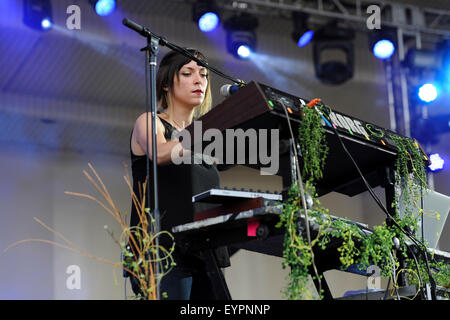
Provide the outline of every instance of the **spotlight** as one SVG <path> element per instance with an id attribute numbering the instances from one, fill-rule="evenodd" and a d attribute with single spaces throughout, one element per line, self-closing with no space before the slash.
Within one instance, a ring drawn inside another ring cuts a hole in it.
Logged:
<path id="1" fill-rule="evenodd" d="M 199 28 L 203 32 L 210 32 L 216 29 L 220 25 L 220 20 L 219 11 L 214 1 L 202 0 L 194 3 L 192 9 L 192 13 L 193 21 L 197 23 Z"/>
<path id="2" fill-rule="evenodd" d="M 91 5 L 93 5 L 96 13 L 100 16 L 107 16 L 113 13 L 115 9 L 116 5 L 116 1 L 114 0 L 90 0 Z"/>
<path id="3" fill-rule="evenodd" d="M 376 42 L 373 48 L 373 52 L 375 56 L 379 59 L 386 59 L 390 58 L 393 54 L 395 50 L 393 43 L 389 40 L 384 39 L 377 42 Z"/>
<path id="4" fill-rule="evenodd" d="M 438 91 L 435 85 L 431 83 L 428 83 L 421 85 L 418 90 L 418 95 L 421 101 L 428 103 L 433 101 L 437 98 L 438 94 Z"/>
<path id="5" fill-rule="evenodd" d="M 448 68 L 450 64 L 449 58 L 450 54 L 446 49 L 445 42 L 437 45 L 432 49 L 419 49 L 413 48 L 409 49 L 405 57 L 404 64 L 410 71 L 413 76 L 412 79 L 418 78 L 420 87 L 417 86 L 417 94 L 421 102 L 425 102 L 428 103 L 434 101 L 440 93 L 441 89 L 444 91 L 448 88 L 450 89 L 448 82 L 450 74 Z"/>
<path id="6" fill-rule="evenodd" d="M 428 167 L 430 170 L 434 172 L 435 171 L 442 170 L 444 166 L 445 161 L 440 156 L 438 153 L 433 154 L 429 155 L 429 160 L 430 158 L 431 163 Z"/>
<path id="7" fill-rule="evenodd" d="M 329 84 L 338 85 L 345 82 L 353 77 L 354 65 L 354 58 L 353 45 L 352 41 L 354 37 L 354 33 L 352 30 L 340 28 L 337 25 L 337 21 L 333 21 L 317 31 L 313 40 L 314 44 L 313 50 L 315 71 L 317 78 L 323 82 Z M 328 61 L 324 62 L 322 58 L 325 53 L 328 57 Z M 344 61 L 336 60 L 336 58 L 343 55 L 344 57 Z"/>
<path id="8" fill-rule="evenodd" d="M 218 15 L 212 12 L 209 12 L 202 15 L 198 22 L 198 25 L 201 31 L 205 32 L 209 32 L 215 30 L 219 24 L 219 20 Z"/>
<path id="9" fill-rule="evenodd" d="M 23 20 L 24 24 L 34 29 L 41 31 L 49 30 L 53 26 L 52 19 L 52 9 L 51 5 L 50 0 L 24 0 L 24 11 Z"/>
<path id="10" fill-rule="evenodd" d="M 41 25 L 42 29 L 46 30 L 52 27 L 52 23 L 50 19 L 46 18 L 41 21 Z"/>
<path id="11" fill-rule="evenodd" d="M 242 58 L 247 58 L 251 55 L 252 51 L 250 47 L 246 45 L 240 45 L 237 50 L 237 54 Z"/>
<path id="12" fill-rule="evenodd" d="M 391 58 L 395 52 L 395 46 L 396 40 L 395 29 L 385 28 L 384 29 L 371 31 L 369 35 L 369 45 L 371 50 L 377 59 L 382 59 L 382 60 Z"/>
<path id="13" fill-rule="evenodd" d="M 256 50 L 256 36 L 254 29 L 258 26 L 258 22 L 257 18 L 247 13 L 244 13 L 239 15 L 235 15 L 231 17 L 225 21 L 224 26 L 227 32 L 227 48 L 228 52 L 232 54 L 236 57 L 242 59 L 246 59 L 250 57 L 252 53 Z"/>
<path id="14" fill-rule="evenodd" d="M 293 22 L 294 26 L 294 29 L 292 33 L 292 38 L 298 47 L 304 47 L 313 39 L 314 35 L 314 31 L 308 27 L 308 15 L 304 13 L 300 12 L 296 12 L 294 11 L 292 15 Z"/>

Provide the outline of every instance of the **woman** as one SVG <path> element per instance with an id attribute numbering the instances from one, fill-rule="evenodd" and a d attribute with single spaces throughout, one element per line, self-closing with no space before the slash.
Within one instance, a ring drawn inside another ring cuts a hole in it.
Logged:
<path id="1" fill-rule="evenodd" d="M 175 165 L 172 161 L 172 155 L 185 156 L 189 151 L 183 149 L 177 139 L 171 140 L 174 132 L 183 130 L 196 118 L 209 111 L 211 104 L 211 95 L 210 82 L 208 70 L 175 51 L 171 51 L 162 58 L 156 77 L 156 87 L 159 112 L 157 118 L 157 151 L 159 206 L 161 219 L 160 224 L 161 230 L 166 230 L 170 232 L 172 227 L 193 221 L 193 213 L 210 208 L 205 204 L 192 204 L 192 196 L 220 185 L 218 172 L 215 167 L 205 163 L 199 164 L 185 164 Z M 160 293 L 166 292 L 169 299 L 186 300 L 193 297 L 190 291 L 202 293 L 197 298 L 206 299 L 211 297 L 211 287 L 201 260 L 193 256 L 183 254 L 177 246 L 173 255 L 177 266 L 162 279 Z M 144 113 L 137 118 L 131 136 L 131 155 L 134 193 L 139 196 L 139 185 L 143 185 L 146 178 L 147 126 L 149 131 L 148 154 L 152 160 L 151 121 L 151 116 Z M 132 207 L 130 226 L 137 226 L 140 220 L 133 204 Z M 160 244 L 168 250 L 172 244 L 167 237 L 160 237 Z M 201 53 L 193 49 L 188 49 L 194 56 L 202 60 L 207 60 Z M 139 293 L 139 287 L 135 279 L 130 277 L 134 293 Z M 150 194 L 153 195 L 153 183 L 150 183 Z"/>

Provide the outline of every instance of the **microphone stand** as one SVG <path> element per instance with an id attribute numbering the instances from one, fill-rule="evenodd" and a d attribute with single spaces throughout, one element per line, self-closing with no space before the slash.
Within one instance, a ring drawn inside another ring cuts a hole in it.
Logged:
<path id="1" fill-rule="evenodd" d="M 149 111 L 151 110 L 152 124 L 152 161 L 153 183 L 154 188 L 153 197 L 153 206 L 152 210 L 155 221 L 155 234 L 160 233 L 160 217 L 158 195 L 157 162 L 157 154 L 156 131 L 156 116 L 157 112 L 156 107 L 156 69 L 157 61 L 156 57 L 159 50 L 159 45 L 165 46 L 197 62 L 200 66 L 204 67 L 220 76 L 232 81 L 241 87 L 245 85 L 244 81 L 233 78 L 210 66 L 204 61 L 199 59 L 185 49 L 167 41 L 166 39 L 153 33 L 146 27 L 140 25 L 130 19 L 124 18 L 122 21 L 123 25 L 135 31 L 147 39 L 147 47 L 140 49 L 146 53 L 145 60 L 146 94 L 147 148 L 147 152 L 149 149 L 149 141 L 148 118 Z M 147 170 L 147 193 L 146 198 L 150 203 L 150 194 L 149 181 L 150 173 L 149 156 L 146 152 Z M 160 299 L 160 280 L 157 280 L 157 299 Z M 158 262 L 156 264 L 156 274 L 160 275 L 160 267 Z M 159 242 L 158 237 L 155 237 L 155 242 L 156 248 L 159 248 Z M 156 250 L 156 262 L 159 261 L 159 250 Z M 150 73 L 150 83 L 147 79 Z M 149 95 L 152 101 L 149 104 Z"/>
<path id="2" fill-rule="evenodd" d="M 146 95 L 146 122 L 147 128 L 146 132 L 147 146 L 147 151 L 149 150 L 149 143 L 148 116 L 151 110 L 152 130 L 152 156 L 153 188 L 154 186 L 153 199 L 152 216 L 154 217 L 155 225 L 154 230 L 155 234 L 158 234 L 160 230 L 160 220 L 158 189 L 157 164 L 156 122 L 156 103 L 156 76 L 157 54 L 159 50 L 159 38 L 153 36 L 153 34 L 146 28 L 138 25 L 130 20 L 124 19 L 123 24 L 147 38 L 147 46 L 140 51 L 145 51 L 145 73 Z M 150 201 L 150 184 L 149 180 L 150 176 L 150 169 L 149 156 L 148 152 L 146 154 L 147 185 L 146 190 L 146 198 L 149 203 Z M 159 256 L 159 250 L 157 248 L 156 252 L 156 274 L 160 275 Z M 156 279 L 157 286 L 156 291 L 156 299 L 160 299 L 160 280 Z M 158 237 L 155 237 L 155 246 L 159 249 L 159 241 Z M 149 223 L 147 231 L 151 234 L 151 223 Z M 151 97 L 151 101 L 149 101 L 149 97 Z M 150 82 L 148 80 L 150 75 Z"/>
<path id="3" fill-rule="evenodd" d="M 219 70 L 213 67 L 208 65 L 205 61 L 199 59 L 189 52 L 182 47 L 168 41 L 163 37 L 157 35 L 153 33 L 146 27 L 144 27 L 125 17 L 122 22 L 124 25 L 135 31 L 141 35 L 148 38 L 149 37 L 153 38 L 158 41 L 158 45 L 164 46 L 185 56 L 196 62 L 203 67 L 204 67 L 222 77 L 234 82 L 235 83 L 240 86 L 245 86 L 246 84 L 243 80 L 237 79 L 225 74 Z"/>

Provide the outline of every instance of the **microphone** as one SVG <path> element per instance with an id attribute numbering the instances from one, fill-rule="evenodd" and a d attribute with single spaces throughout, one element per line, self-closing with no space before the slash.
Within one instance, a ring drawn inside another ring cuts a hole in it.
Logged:
<path id="1" fill-rule="evenodd" d="M 144 27 L 129 19 L 125 18 L 122 21 L 123 25 L 124 25 L 140 34 L 141 35 L 145 37 L 150 37 L 151 35 L 151 34 L 148 29 Z"/>
<path id="2" fill-rule="evenodd" d="M 238 91 L 241 88 L 237 85 L 224 84 L 220 89 L 220 94 L 225 97 L 229 97 L 232 94 Z"/>

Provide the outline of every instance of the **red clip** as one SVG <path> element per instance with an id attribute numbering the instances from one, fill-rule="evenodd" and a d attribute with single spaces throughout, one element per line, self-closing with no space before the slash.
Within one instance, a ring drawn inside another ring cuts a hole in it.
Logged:
<path id="1" fill-rule="evenodd" d="M 316 99 L 312 99 L 307 105 L 307 106 L 312 108 L 313 107 L 318 103 L 322 102 L 321 101 L 321 99 L 319 98 L 314 98 Z"/>
<path id="2" fill-rule="evenodd" d="M 252 237 L 256 237 L 256 231 L 260 223 L 259 220 L 252 218 L 251 218 L 247 220 L 247 236 Z"/>

